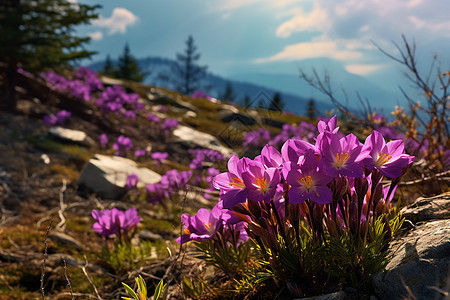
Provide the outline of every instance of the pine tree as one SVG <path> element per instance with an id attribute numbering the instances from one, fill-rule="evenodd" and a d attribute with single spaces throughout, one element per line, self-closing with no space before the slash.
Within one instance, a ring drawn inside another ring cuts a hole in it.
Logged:
<path id="1" fill-rule="evenodd" d="M 235 100 L 236 96 L 230 83 L 228 81 L 225 88 L 225 89 L 223 93 L 219 98 L 224 101 L 229 101 L 233 102 Z"/>
<path id="2" fill-rule="evenodd" d="M 281 94 L 277 92 L 278 93 L 275 93 L 267 109 L 273 111 L 282 111 L 284 107 L 284 104 L 281 98 Z"/>
<path id="3" fill-rule="evenodd" d="M 118 59 L 118 64 L 116 72 L 116 77 L 119 78 L 130 80 L 138 82 L 142 82 L 144 78 L 149 74 L 141 71 L 137 62 L 137 61 L 133 55 L 131 55 L 128 43 L 126 43 L 122 55 Z"/>
<path id="4" fill-rule="evenodd" d="M 101 73 L 108 76 L 112 76 L 112 77 L 116 76 L 116 71 L 115 67 L 110 58 L 110 57 L 109 53 L 106 58 L 105 62 L 101 71 Z"/>
<path id="5" fill-rule="evenodd" d="M 0 105 L 9 110 L 15 110 L 16 101 L 15 96 L 15 87 L 17 79 L 17 68 L 22 68 L 31 72 L 41 71 L 45 68 L 56 68 L 69 65 L 70 63 L 80 59 L 90 57 L 94 52 L 86 51 L 82 46 L 91 39 L 87 37 L 78 37 L 74 35 L 74 27 L 81 24 L 89 24 L 91 20 L 98 17 L 95 10 L 101 6 L 72 3 L 66 0 L 1 0 L 0 5 L 0 72 L 2 79 L 3 91 L 1 92 L 3 99 Z"/>
<path id="6" fill-rule="evenodd" d="M 251 104 L 251 100 L 248 94 L 245 94 L 245 96 L 242 103 L 243 108 L 250 108 Z"/>
<path id="7" fill-rule="evenodd" d="M 313 98 L 312 98 L 308 101 L 307 106 L 307 117 L 310 119 L 315 119 L 317 111 L 315 107 L 315 103 Z"/>
<path id="8" fill-rule="evenodd" d="M 195 90 L 200 89 L 201 80 L 205 77 L 207 66 L 199 66 L 195 63 L 200 59 L 200 55 L 197 51 L 197 46 L 195 46 L 193 36 L 189 36 L 186 42 L 186 48 L 183 54 L 177 53 L 177 59 L 178 63 L 173 71 L 175 72 L 176 78 L 174 78 L 175 89 L 184 94 L 188 95 L 192 94 Z"/>

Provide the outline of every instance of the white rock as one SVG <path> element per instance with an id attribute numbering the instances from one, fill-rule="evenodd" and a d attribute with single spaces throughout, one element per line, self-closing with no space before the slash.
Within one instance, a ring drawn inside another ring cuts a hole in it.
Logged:
<path id="1" fill-rule="evenodd" d="M 207 133 L 201 132 L 192 128 L 185 126 L 180 125 L 173 131 L 173 135 L 180 140 L 184 142 L 192 143 L 201 147 L 218 151 L 226 156 L 232 153 L 232 150 L 226 147 L 222 146 L 218 140 L 213 136 Z"/>
<path id="2" fill-rule="evenodd" d="M 95 142 L 84 132 L 82 131 L 69 129 L 57 126 L 49 128 L 48 133 L 53 136 L 60 139 L 68 142 L 77 143 L 88 147 L 94 145 Z"/>
<path id="3" fill-rule="evenodd" d="M 94 193 L 103 198 L 116 200 L 122 197 L 126 192 L 126 188 L 125 188 L 127 176 L 134 173 L 139 177 L 138 187 L 141 188 L 150 183 L 156 183 L 160 181 L 161 175 L 147 168 L 139 168 L 133 160 L 117 156 L 109 156 L 96 154 L 93 159 L 89 160 L 82 170 L 77 184 L 81 187 L 85 187 Z"/>

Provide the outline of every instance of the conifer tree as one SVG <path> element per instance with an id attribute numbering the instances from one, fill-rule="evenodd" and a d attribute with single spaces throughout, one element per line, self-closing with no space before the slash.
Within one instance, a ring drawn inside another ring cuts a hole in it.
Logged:
<path id="1" fill-rule="evenodd" d="M 275 93 L 267 109 L 273 111 L 282 111 L 284 107 L 284 104 L 281 98 L 281 94 L 277 92 L 278 93 Z"/>
<path id="2" fill-rule="evenodd" d="M 133 55 L 131 55 L 128 43 L 126 43 L 122 55 L 118 59 L 118 64 L 116 72 L 116 77 L 119 78 L 130 80 L 138 82 L 142 82 L 144 78 L 149 74 L 141 71 L 136 59 Z"/>
<path id="3" fill-rule="evenodd" d="M 223 93 L 219 98 L 224 101 L 229 101 L 233 102 L 235 100 L 236 96 L 230 83 L 228 81 L 225 88 L 225 89 Z"/>
<path id="4" fill-rule="evenodd" d="M 94 53 L 84 49 L 83 45 L 89 41 L 90 37 L 78 37 L 74 35 L 74 27 L 81 24 L 89 24 L 91 20 L 98 17 L 95 11 L 100 6 L 75 3 L 64 0 L 1 0 L 0 5 L 0 71 L 2 86 L 0 107 L 10 110 L 14 110 L 16 105 L 15 92 L 15 87 L 17 79 L 17 71 L 19 67 L 31 72 L 41 71 L 45 68 L 56 68 L 68 65 L 72 62 L 89 57 Z"/>
<path id="5" fill-rule="evenodd" d="M 101 71 L 101 73 L 108 76 L 112 76 L 112 77 L 116 76 L 116 70 L 114 65 L 111 60 L 109 53 L 106 58 L 105 62 Z"/>
<path id="6" fill-rule="evenodd" d="M 245 108 L 250 108 L 251 104 L 251 100 L 248 94 L 245 94 L 245 97 L 244 97 L 242 106 Z"/>
<path id="7" fill-rule="evenodd" d="M 207 66 L 198 66 L 196 62 L 200 59 L 200 55 L 197 51 L 197 46 L 195 46 L 193 36 L 189 36 L 186 42 L 186 48 L 183 54 L 177 53 L 177 59 L 178 63 L 175 68 L 174 71 L 176 78 L 174 78 L 175 89 L 184 94 L 189 95 L 196 90 L 200 89 L 201 80 L 205 77 Z"/>
<path id="8" fill-rule="evenodd" d="M 312 98 L 308 101 L 307 106 L 307 117 L 310 119 L 314 119 L 316 116 L 317 111 L 315 107 L 315 103 L 313 98 Z"/>

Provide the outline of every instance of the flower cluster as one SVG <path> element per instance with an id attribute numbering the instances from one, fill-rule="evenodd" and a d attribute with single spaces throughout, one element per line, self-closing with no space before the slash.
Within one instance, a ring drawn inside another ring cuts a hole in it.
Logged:
<path id="1" fill-rule="evenodd" d="M 160 183 L 151 184 L 147 184 L 146 188 L 148 199 L 151 203 L 161 202 L 165 198 L 170 198 L 170 196 L 175 194 L 179 191 L 185 187 L 192 175 L 192 171 L 179 171 L 174 169 L 166 172 L 161 178 Z"/>
<path id="2" fill-rule="evenodd" d="M 62 110 L 60 111 L 54 115 L 48 115 L 44 116 L 43 121 L 45 124 L 51 126 L 63 124 L 67 119 L 71 117 L 71 112 L 64 110 Z"/>
<path id="3" fill-rule="evenodd" d="M 195 90 L 191 96 L 192 98 L 196 99 L 198 98 L 210 100 L 215 99 L 211 97 L 206 93 L 206 92 L 198 90 L 196 90 L 196 92 Z"/>
<path id="4" fill-rule="evenodd" d="M 120 156 L 124 156 L 126 152 L 127 151 L 132 149 L 133 148 L 133 144 L 131 138 L 130 138 L 122 135 L 118 137 L 116 142 L 115 142 L 112 147 L 115 151 L 116 149 L 115 155 Z"/>
<path id="5" fill-rule="evenodd" d="M 195 241 L 205 241 L 214 237 L 220 229 L 221 234 L 234 244 L 238 245 L 242 242 L 246 242 L 249 238 L 245 229 L 247 227 L 246 222 L 242 221 L 238 218 L 229 210 L 223 208 L 222 202 L 220 202 L 210 211 L 204 208 L 199 209 L 196 215 L 192 216 L 186 213 L 181 216 L 181 220 L 183 225 L 182 234 L 176 241 L 181 244 L 185 243 L 192 240 Z"/>
<path id="6" fill-rule="evenodd" d="M 353 133 L 346 136 L 339 133 L 336 116 L 327 121 L 319 121 L 317 128 L 319 133 L 314 137 L 314 143 L 295 138 L 286 140 L 279 151 L 273 146 L 265 145 L 260 154 L 254 158 L 232 156 L 228 162 L 228 171 L 215 176 L 213 182 L 214 187 L 220 191 L 218 208 L 225 209 L 227 214 L 236 217 L 247 224 L 247 234 L 258 244 L 263 256 L 271 256 L 270 263 L 272 271 L 283 280 L 295 282 L 298 272 L 305 274 L 309 272 L 307 266 L 301 262 L 304 258 L 300 250 L 304 247 L 304 239 L 300 235 L 306 223 L 316 246 L 322 248 L 325 253 L 333 248 L 328 244 L 333 237 L 342 242 L 343 234 L 353 237 L 355 241 L 361 241 L 362 249 L 375 240 L 377 247 L 375 251 L 382 252 L 391 235 L 390 226 L 387 215 L 391 200 L 399 181 L 415 158 L 405 153 L 403 141 L 395 140 L 387 142 L 379 131 L 373 131 L 362 144 Z M 221 210 L 215 207 L 211 213 L 201 210 L 196 217 L 182 216 L 184 233 L 179 239 L 179 243 L 191 240 L 201 241 L 213 238 L 221 224 Z M 363 278 L 370 268 L 361 261 L 354 266 L 360 270 L 356 278 Z M 288 260 L 300 261 L 297 270 L 293 272 L 292 265 L 285 265 Z M 381 226 L 382 230 L 376 238 L 371 234 L 373 226 Z M 324 262 L 324 267 L 331 268 L 337 264 L 333 260 Z M 391 180 L 390 185 L 383 186 L 382 181 L 383 175 Z M 361 255 L 360 250 L 348 249 L 350 255 Z"/>
<path id="7" fill-rule="evenodd" d="M 108 113 L 110 112 L 121 115 L 126 118 L 135 118 L 135 111 L 143 109 L 145 107 L 138 100 L 140 95 L 133 93 L 129 94 L 124 91 L 121 86 L 114 85 L 109 87 L 108 87 L 102 92 L 100 96 L 96 101 L 97 104 L 104 113 Z"/>
<path id="8" fill-rule="evenodd" d="M 92 216 L 96 221 L 93 226 L 94 231 L 105 236 L 116 235 L 120 241 L 123 237 L 127 241 L 129 238 L 128 233 L 132 230 L 136 228 L 141 219 L 138 215 L 136 208 L 131 208 L 125 211 L 122 211 L 115 208 L 111 209 L 106 209 L 101 211 L 97 210 L 92 210 Z"/>
<path id="9" fill-rule="evenodd" d="M 77 78 L 81 78 L 84 80 L 70 80 L 52 71 L 47 73 L 41 73 L 40 75 L 49 82 L 52 86 L 61 91 L 65 92 L 74 97 L 83 99 L 86 101 L 91 101 L 91 92 L 96 90 L 100 90 L 102 86 L 94 72 L 90 71 L 86 68 L 81 68 L 76 75 Z"/>
<path id="10" fill-rule="evenodd" d="M 317 134 L 317 130 L 312 124 L 302 121 L 296 126 L 288 124 L 284 124 L 280 133 L 276 135 L 272 138 L 270 131 L 266 129 L 262 128 L 258 129 L 254 131 L 247 132 L 244 136 L 244 142 L 243 144 L 244 148 L 255 147 L 263 147 L 266 143 L 275 147 L 280 147 L 286 140 L 291 138 L 296 139 L 300 139 L 304 140 L 308 142 L 313 142 L 314 138 Z"/>

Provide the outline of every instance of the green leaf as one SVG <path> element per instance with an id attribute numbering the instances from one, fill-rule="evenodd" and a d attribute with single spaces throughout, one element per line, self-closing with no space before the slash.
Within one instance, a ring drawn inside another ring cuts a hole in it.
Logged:
<path id="1" fill-rule="evenodd" d="M 161 298 L 162 294 L 164 291 L 166 284 L 163 283 L 163 280 L 161 280 L 158 284 L 155 290 L 154 296 L 153 300 L 159 300 Z"/>
<path id="2" fill-rule="evenodd" d="M 139 300 L 140 300 L 138 296 L 131 287 L 127 285 L 128 284 L 122 282 L 122 284 L 130 296 L 131 295 L 134 299 Z M 132 298 L 127 298 L 130 299 Z"/>
<path id="3" fill-rule="evenodd" d="M 140 296 L 142 295 L 145 300 L 147 299 L 147 289 L 146 284 L 144 280 L 140 274 L 137 278 L 136 276 L 136 281 L 138 288 L 138 289 Z"/>

